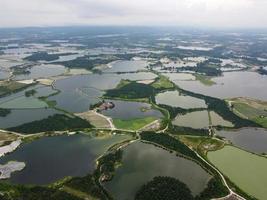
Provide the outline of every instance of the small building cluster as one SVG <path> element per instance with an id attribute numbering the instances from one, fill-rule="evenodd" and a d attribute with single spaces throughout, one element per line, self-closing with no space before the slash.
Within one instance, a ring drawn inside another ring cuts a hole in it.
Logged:
<path id="1" fill-rule="evenodd" d="M 103 102 L 99 107 L 98 109 L 101 111 L 104 110 L 113 109 L 115 106 L 116 105 L 112 102 Z"/>

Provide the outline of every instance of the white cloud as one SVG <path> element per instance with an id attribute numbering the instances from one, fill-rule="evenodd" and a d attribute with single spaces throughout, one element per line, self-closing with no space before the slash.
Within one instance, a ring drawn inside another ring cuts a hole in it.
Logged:
<path id="1" fill-rule="evenodd" d="M 0 0 L 0 27 L 27 26 L 85 25 L 156 25 L 197 26 L 226 27 L 258 27 L 267 28 L 267 18 L 264 13 L 267 13 L 267 0 Z"/>

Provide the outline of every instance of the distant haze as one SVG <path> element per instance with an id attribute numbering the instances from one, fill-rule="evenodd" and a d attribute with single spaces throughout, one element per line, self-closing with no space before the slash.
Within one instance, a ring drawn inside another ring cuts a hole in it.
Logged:
<path id="1" fill-rule="evenodd" d="M 130 25 L 159 26 L 188 26 L 226 28 L 267 28 L 267 0 L 0 0 L 0 27 L 40 26 L 59 26 L 82 25 Z"/>

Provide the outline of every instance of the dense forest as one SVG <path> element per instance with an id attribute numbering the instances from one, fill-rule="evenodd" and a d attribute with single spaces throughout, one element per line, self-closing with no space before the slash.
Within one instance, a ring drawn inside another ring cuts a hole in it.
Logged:
<path id="1" fill-rule="evenodd" d="M 207 110 L 204 108 L 196 108 L 186 109 L 179 107 L 174 107 L 162 104 L 158 104 L 159 107 L 160 105 L 160 107 L 165 109 L 168 110 L 171 119 L 174 119 L 178 114 L 183 115 L 190 112 L 198 111 Z"/>
<path id="2" fill-rule="evenodd" d="M 73 60 L 58 62 L 54 62 L 54 64 L 59 64 L 69 68 L 83 68 L 88 70 L 92 70 L 95 66 L 107 64 L 115 60 L 116 59 L 109 58 L 111 59 L 105 59 L 95 58 L 91 59 L 87 56 L 82 56 L 84 57 L 79 57 Z"/>
<path id="3" fill-rule="evenodd" d="M 247 127 L 261 127 L 258 124 L 250 120 L 241 118 L 232 112 L 229 107 L 225 101 L 217 98 L 207 96 L 200 94 L 195 93 L 181 89 L 182 88 L 177 88 L 178 90 L 184 94 L 198 98 L 203 99 L 204 99 L 208 107 L 208 110 L 210 110 L 214 111 L 224 118 L 224 119 L 229 121 L 233 123 L 234 124 L 236 128 Z"/>
<path id="4" fill-rule="evenodd" d="M 8 185 L 4 183 L 0 183 L 0 190 L 2 194 L 0 192 L 0 199 L 3 200 L 62 200 L 82 200 L 86 195 L 90 200 L 90 198 L 97 199 L 107 199 L 103 191 L 97 184 L 94 175 L 88 175 L 84 177 L 79 177 L 69 178 L 61 182 L 52 185 L 47 187 L 45 186 L 32 186 L 12 185 Z"/>
<path id="5" fill-rule="evenodd" d="M 112 179 L 115 172 L 115 170 L 116 164 L 120 163 L 122 159 L 122 157 L 123 151 L 120 149 L 117 150 L 112 152 L 110 152 L 102 157 L 98 160 L 98 167 L 96 171 L 96 174 L 100 177 L 101 175 L 101 181 L 108 181 Z"/>
<path id="6" fill-rule="evenodd" d="M 71 117 L 61 114 L 56 114 L 52 116 L 49 116 L 48 118 L 24 124 L 16 127 L 10 128 L 7 130 L 18 132 L 29 134 L 34 133 L 49 131 L 57 131 L 72 130 L 82 128 L 91 128 L 92 126 L 90 123 L 80 118 L 76 117 Z"/>
<path id="7" fill-rule="evenodd" d="M 203 136 L 209 136 L 209 130 L 207 129 L 196 129 L 189 127 L 183 127 L 170 124 L 168 130 L 170 134 L 177 135 L 186 135 Z"/>
<path id="8" fill-rule="evenodd" d="M 48 200 L 46 199 L 53 200 L 81 200 L 81 198 L 76 197 L 70 194 L 60 190 L 46 187 L 36 186 L 31 187 L 23 186 L 10 186 L 3 184 L 5 183 L 0 183 L 0 191 L 1 191 L 0 195 L 0 199 L 3 200 Z"/>
<path id="9" fill-rule="evenodd" d="M 220 177 L 217 177 L 217 179 L 215 178 L 210 179 L 207 186 L 195 199 L 198 200 L 209 200 L 216 197 L 219 198 L 219 197 L 227 195 L 229 192 L 227 188 L 223 186 L 219 180 Z"/>
<path id="10" fill-rule="evenodd" d="M 0 108 L 0 117 L 5 117 L 11 113 L 11 110 L 10 109 Z"/>
<path id="11" fill-rule="evenodd" d="M 64 56 L 73 55 L 73 53 L 67 53 L 53 54 L 49 54 L 46 52 L 36 52 L 29 56 L 24 58 L 25 60 L 32 61 L 52 61 L 56 60 L 60 58 L 60 56 Z"/>
<path id="12" fill-rule="evenodd" d="M 140 134 L 142 140 L 152 142 L 163 146 L 171 150 L 179 152 L 184 155 L 194 159 L 198 160 L 198 158 L 194 152 L 188 148 L 188 147 L 178 140 L 166 134 L 150 132 L 144 132 Z"/>
<path id="13" fill-rule="evenodd" d="M 25 96 L 28 97 L 35 95 L 37 92 L 37 91 L 33 89 L 31 90 L 25 91 Z"/>
<path id="14" fill-rule="evenodd" d="M 190 189 L 185 184 L 174 178 L 170 177 L 154 177 L 152 181 L 149 182 L 142 186 L 135 196 L 135 200 L 193 200 L 194 198 L 191 193 Z"/>
<path id="15" fill-rule="evenodd" d="M 117 98 L 133 99 L 144 98 L 148 98 L 154 95 L 155 91 L 155 90 L 152 86 L 144 84 L 134 82 L 130 82 L 130 83 L 118 88 L 114 89 L 108 90 L 104 96 L 106 97 Z"/>

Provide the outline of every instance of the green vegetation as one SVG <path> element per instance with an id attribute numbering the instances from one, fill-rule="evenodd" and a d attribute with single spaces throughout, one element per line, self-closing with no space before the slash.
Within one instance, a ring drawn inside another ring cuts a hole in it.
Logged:
<path id="1" fill-rule="evenodd" d="M 11 110 L 10 109 L 0 108 L 0 117 L 5 117 L 11 113 Z"/>
<path id="2" fill-rule="evenodd" d="M 235 113 L 241 117 L 247 119 L 251 120 L 262 126 L 267 128 L 267 102 L 263 102 L 263 101 L 245 98 L 236 98 L 234 99 L 228 100 L 230 105 L 231 103 L 231 108 L 233 111 Z"/>
<path id="3" fill-rule="evenodd" d="M 30 68 L 34 66 L 34 64 L 32 63 L 28 64 L 25 64 L 19 67 L 15 66 L 10 67 L 10 68 L 12 71 L 12 75 L 16 75 L 14 76 L 21 75 L 28 75 L 32 72 L 30 72 Z"/>
<path id="4" fill-rule="evenodd" d="M 76 117 L 71 117 L 66 115 L 60 114 L 56 114 L 52 116 L 49 116 L 48 118 L 32 122 L 21 125 L 16 127 L 10 128 L 7 130 L 18 132 L 29 134 L 34 133 L 49 131 L 57 131 L 72 130 L 82 128 L 90 128 L 93 126 L 88 122 L 80 118 Z"/>
<path id="5" fill-rule="evenodd" d="M 218 198 L 224 196 L 228 194 L 228 189 L 219 181 L 217 180 L 221 177 L 217 177 L 217 179 L 216 178 L 212 178 L 208 183 L 208 184 L 206 188 L 201 194 L 194 198 L 197 200 L 209 200 L 214 198 Z"/>
<path id="6" fill-rule="evenodd" d="M 32 89 L 33 90 L 26 91 L 25 94 L 26 97 L 34 96 L 37 92 L 36 90 Z"/>
<path id="7" fill-rule="evenodd" d="M 99 187 L 95 178 L 93 175 L 88 175 L 84 177 L 71 178 L 67 178 L 61 181 L 49 186 L 24 186 L 8 185 L 4 183 L 0 183 L 0 189 L 1 193 L 0 195 L 0 199 L 7 200 L 15 200 L 19 199 L 24 200 L 45 200 L 49 199 L 54 200 L 75 200 L 90 199 L 94 200 L 99 199 L 107 199 L 101 187 Z"/>
<path id="8" fill-rule="evenodd" d="M 209 130 L 207 129 L 196 129 L 189 127 L 183 127 L 170 124 L 169 126 L 169 130 L 168 130 L 170 134 L 175 135 L 184 135 L 201 136 L 209 136 Z"/>
<path id="9" fill-rule="evenodd" d="M 266 187 L 267 183 L 267 176 L 266 172 L 267 164 L 267 159 L 264 157 L 258 156 L 254 154 L 247 152 L 232 146 L 225 146 L 223 149 L 216 151 L 208 153 L 208 159 L 224 174 L 235 184 L 239 186 L 242 190 L 247 192 L 249 194 L 260 200 L 266 199 L 267 193 Z"/>
<path id="10" fill-rule="evenodd" d="M 215 83 L 215 82 L 211 80 L 211 77 L 200 74 L 194 74 L 194 76 L 195 76 L 197 81 L 199 81 L 203 84 L 207 86 L 211 86 L 217 83 Z"/>
<path id="11" fill-rule="evenodd" d="M 111 62 L 117 60 L 113 58 L 107 59 L 99 59 L 101 58 L 90 59 L 89 56 L 82 56 L 84 57 L 79 57 L 73 60 L 58 62 L 54 62 L 54 64 L 60 64 L 66 67 L 71 68 L 83 68 L 88 70 L 92 70 L 95 67 L 99 65 L 102 65 L 107 64 Z"/>
<path id="12" fill-rule="evenodd" d="M 121 129 L 130 130 L 134 130 L 134 131 L 138 130 L 142 128 L 146 125 L 156 120 L 156 118 L 154 117 L 146 117 L 144 118 L 140 118 L 128 120 L 114 119 L 113 118 L 113 122 L 116 128 Z"/>
<path id="13" fill-rule="evenodd" d="M 227 189 L 214 178 L 213 178 L 209 181 L 207 186 L 205 190 L 200 194 L 194 198 L 192 195 L 190 190 L 185 184 L 174 178 L 168 177 L 155 177 L 154 179 L 143 186 L 140 189 L 137 193 L 135 197 L 136 200 L 163 200 L 161 199 L 168 200 L 173 200 L 182 199 L 186 200 L 190 199 L 201 200 L 208 200 L 215 197 L 220 197 L 220 195 L 218 195 L 218 191 L 225 192 L 223 193 L 227 194 Z"/>
<path id="14" fill-rule="evenodd" d="M 204 108 L 194 108 L 186 109 L 178 107 L 174 107 L 166 105 L 161 104 L 157 105 L 159 106 L 164 109 L 165 109 L 169 112 L 170 116 L 170 119 L 174 119 L 178 114 L 183 115 L 191 112 L 198 111 L 207 110 Z"/>
<path id="15" fill-rule="evenodd" d="M 29 56 L 24 58 L 24 60 L 33 61 L 51 61 L 59 59 L 60 56 L 66 56 L 75 54 L 73 53 L 65 53 L 53 54 L 49 54 L 46 52 L 36 52 Z"/>
<path id="16" fill-rule="evenodd" d="M 47 108 L 47 104 L 45 102 L 41 101 L 38 99 L 34 97 L 29 97 L 22 96 L 15 98 L 5 102 L 1 103 L 0 105 L 2 108 L 13 109 L 29 109 L 34 108 Z"/>
<path id="17" fill-rule="evenodd" d="M 197 64 L 197 67 L 196 72 L 201 73 L 203 73 L 207 75 L 208 76 L 220 76 L 222 74 L 221 70 L 217 68 L 218 66 L 213 64 L 212 65 L 208 59 L 207 61 L 203 62 Z"/>
<path id="18" fill-rule="evenodd" d="M 185 144 L 191 148 L 192 148 L 203 156 L 206 157 L 208 151 L 213 151 L 218 150 L 224 147 L 224 142 L 221 141 L 213 138 L 207 137 L 201 137 L 191 136 L 185 135 L 187 136 L 178 136 L 179 139 Z"/>
<path id="19" fill-rule="evenodd" d="M 154 96 L 155 90 L 152 86 L 144 84 L 133 82 L 131 82 L 127 84 L 115 89 L 107 90 L 105 95 L 104 96 L 104 97 L 109 98 L 114 98 L 131 99 L 135 99 L 148 98 L 152 96 Z"/>
<path id="20" fill-rule="evenodd" d="M 70 188 L 83 193 L 89 196 L 89 199 L 105 199 L 105 196 L 103 192 L 96 183 L 96 181 L 97 181 L 93 175 L 88 175 L 84 177 L 78 177 L 72 178 L 64 183 L 63 191 L 67 189 L 67 192 Z"/>
<path id="21" fill-rule="evenodd" d="M 162 134 L 150 132 L 144 132 L 140 134 L 141 139 L 145 141 L 151 142 L 155 144 L 157 144 L 168 149 L 168 150 L 172 150 L 181 153 L 182 156 L 185 156 L 194 160 L 213 175 L 214 179 L 211 179 L 210 183 L 200 196 L 201 196 L 206 200 L 216 197 L 220 197 L 225 196 L 228 194 L 228 190 L 224 185 L 221 179 L 220 175 L 217 174 L 217 172 L 200 159 L 192 150 L 183 143 L 177 139 L 166 134 Z"/>
<path id="22" fill-rule="evenodd" d="M 263 117 L 258 117 L 252 120 L 254 121 L 258 124 L 259 124 L 263 127 L 267 128 L 267 116 Z"/>
<path id="23" fill-rule="evenodd" d="M 174 84 L 166 77 L 161 75 L 158 75 L 160 76 L 156 78 L 155 82 L 152 83 L 151 86 L 157 89 L 161 90 L 166 89 L 170 89 L 174 88 Z"/>
<path id="24" fill-rule="evenodd" d="M 174 178 L 168 177 L 154 177 L 153 180 L 142 186 L 138 192 L 136 193 L 135 200 L 187 200 L 192 200 L 194 199 L 189 188 L 183 183 L 178 180 Z"/>
<path id="25" fill-rule="evenodd" d="M 177 88 L 180 92 L 197 98 L 204 99 L 206 103 L 208 106 L 208 110 L 210 110 L 214 111 L 218 114 L 224 119 L 233 123 L 236 128 L 247 127 L 261 127 L 261 126 L 254 122 L 250 120 L 246 119 L 244 119 L 240 117 L 231 111 L 227 103 L 223 100 L 216 98 L 207 96 L 200 94 L 195 93 L 181 89 L 182 88 Z"/>
<path id="26" fill-rule="evenodd" d="M 5 82 L 1 82 L 0 87 L 0 97 L 8 95 L 12 93 L 14 93 L 22 90 L 30 86 L 29 84 L 20 83 L 15 81 L 3 81 Z"/>
<path id="27" fill-rule="evenodd" d="M 188 148 L 188 147 L 178 140 L 166 134 L 157 133 L 151 132 L 144 132 L 140 134 L 140 136 L 142 140 L 158 144 L 171 150 L 176 151 L 184 155 L 194 159 L 198 160 L 198 158 L 195 153 Z"/>
<path id="28" fill-rule="evenodd" d="M 122 155 L 123 153 L 121 149 L 116 150 L 112 151 L 98 159 L 98 164 L 96 172 L 96 176 L 98 176 L 99 177 L 101 182 L 108 181 L 110 181 L 113 177 L 117 166 L 120 165 L 122 159 Z"/>
<path id="29" fill-rule="evenodd" d="M 220 69 L 215 65 L 208 64 L 204 62 L 200 63 L 198 63 L 197 67 L 183 67 L 177 68 L 177 71 L 193 71 L 200 74 L 205 74 L 207 76 L 220 76 L 222 73 Z"/>
<path id="30" fill-rule="evenodd" d="M 0 191 L 1 191 L 0 195 L 0 199 L 5 200 L 19 200 L 17 199 L 26 200 L 48 200 L 46 199 L 53 200 L 67 200 L 65 199 L 72 200 L 81 200 L 81 199 L 65 192 L 61 191 L 62 190 L 47 187 L 33 186 L 35 187 L 19 186 L 10 186 L 3 183 L 0 183 Z"/>
<path id="31" fill-rule="evenodd" d="M 126 85 L 131 83 L 131 81 L 122 79 L 119 84 L 118 84 L 116 88 L 118 89 L 124 87 L 122 86 L 126 86 Z"/>

